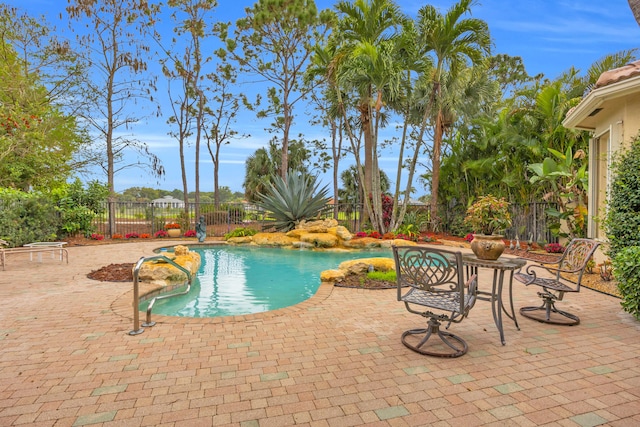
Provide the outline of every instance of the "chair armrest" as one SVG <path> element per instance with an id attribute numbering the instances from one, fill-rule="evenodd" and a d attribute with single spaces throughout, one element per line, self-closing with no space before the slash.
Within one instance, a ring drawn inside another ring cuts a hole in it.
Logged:
<path id="1" fill-rule="evenodd" d="M 465 288 L 468 288 L 469 301 L 467 305 L 467 312 L 474 306 L 477 299 L 477 287 L 478 279 L 476 274 L 472 274 L 469 278 L 465 284 Z"/>
<path id="2" fill-rule="evenodd" d="M 477 274 L 472 274 L 468 279 L 464 286 L 467 289 L 469 294 L 476 294 L 477 292 Z"/>

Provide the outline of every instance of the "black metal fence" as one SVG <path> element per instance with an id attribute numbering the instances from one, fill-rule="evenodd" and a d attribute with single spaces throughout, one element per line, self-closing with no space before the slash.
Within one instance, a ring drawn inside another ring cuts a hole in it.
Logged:
<path id="1" fill-rule="evenodd" d="M 153 235 L 164 228 L 167 223 L 179 223 L 183 233 L 188 230 L 193 230 L 197 221 L 196 215 L 204 215 L 208 236 L 222 236 L 239 227 L 248 227 L 263 231 L 272 231 L 273 220 L 268 213 L 253 204 L 245 203 L 230 203 L 221 205 L 217 208 L 211 203 L 190 203 L 187 216 L 183 207 L 169 207 L 148 202 L 110 202 L 103 202 L 102 213 L 96 217 L 93 224 L 97 233 L 105 235 L 119 235 L 123 237 L 131 233 Z M 505 232 L 506 238 L 513 239 L 518 238 L 524 242 L 530 240 L 537 242 L 552 242 L 557 241 L 548 229 L 548 219 L 545 210 L 553 205 L 546 203 L 530 203 L 522 205 L 511 205 L 512 227 Z M 362 231 L 367 225 L 362 223 L 364 206 L 360 204 L 339 204 L 329 206 L 318 218 L 336 218 L 339 224 L 344 226 L 352 232 Z M 453 226 L 461 223 L 466 207 L 456 206 L 445 210 L 438 231 L 454 234 L 459 234 L 460 227 Z M 419 219 L 420 224 L 415 224 L 426 231 L 430 229 L 429 207 L 423 204 L 409 206 L 407 210 L 409 219 Z M 114 212 L 114 230 L 109 230 L 108 209 Z"/>

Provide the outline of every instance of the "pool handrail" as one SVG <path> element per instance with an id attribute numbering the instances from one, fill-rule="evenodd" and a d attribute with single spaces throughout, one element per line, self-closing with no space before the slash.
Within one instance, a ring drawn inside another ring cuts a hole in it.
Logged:
<path id="1" fill-rule="evenodd" d="M 152 327 L 156 323 L 151 321 L 151 311 L 154 304 L 157 299 L 162 299 L 185 294 L 189 292 L 190 290 L 193 278 L 191 272 L 171 259 L 163 255 L 157 255 L 159 256 L 143 257 L 138 260 L 133 269 L 133 329 L 127 334 L 132 335 L 137 335 L 144 332 L 144 327 Z M 153 261 L 156 260 L 161 260 L 177 268 L 186 274 L 188 280 L 184 283 L 187 285 L 186 291 L 165 295 L 156 296 L 150 303 L 147 309 L 146 316 L 146 322 L 140 325 L 139 310 L 140 299 L 139 292 L 139 270 L 145 262 Z"/>

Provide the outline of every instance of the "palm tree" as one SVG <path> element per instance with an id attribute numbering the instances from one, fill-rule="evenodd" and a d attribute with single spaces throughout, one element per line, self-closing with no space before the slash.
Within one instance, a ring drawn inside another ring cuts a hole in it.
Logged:
<path id="1" fill-rule="evenodd" d="M 372 205 L 367 197 L 364 201 L 366 209 L 373 226 L 383 231 L 385 227 L 382 220 L 381 196 L 377 160 L 377 132 L 383 121 L 382 107 L 398 88 L 399 68 L 393 57 L 396 28 L 401 24 L 404 18 L 396 4 L 389 0 L 356 0 L 353 2 L 341 1 L 334 6 L 341 16 L 336 32 L 339 36 L 339 46 L 336 57 L 338 74 L 337 78 L 338 86 L 357 93 L 359 118 L 364 138 L 364 169 L 361 173 L 358 166 L 359 177 L 367 194 L 371 194 Z M 361 164 L 358 150 L 353 146 L 357 166 Z"/>
<path id="2" fill-rule="evenodd" d="M 459 70 L 469 62 L 473 65 L 479 64 L 490 51 L 491 40 L 486 22 L 475 18 L 462 18 L 476 1 L 472 0 L 461 0 L 449 9 L 444 16 L 434 6 L 428 5 L 421 8 L 418 13 L 418 33 L 422 34 L 421 41 L 427 47 L 434 59 L 435 66 L 432 78 L 432 90 L 427 111 L 431 113 L 431 118 L 435 118 L 432 157 L 431 203 L 430 207 L 432 224 L 438 225 L 438 216 L 437 212 L 441 149 L 443 136 L 448 130 L 450 123 L 446 119 L 445 105 L 442 101 L 442 80 L 446 71 L 451 78 L 455 78 Z"/>
<path id="3" fill-rule="evenodd" d="M 266 194 L 269 190 L 274 181 L 275 176 L 278 176 L 281 169 L 282 155 L 282 149 L 278 145 L 275 139 L 269 142 L 268 149 L 263 147 L 256 150 L 253 155 L 249 156 L 245 164 L 245 178 L 243 184 L 245 191 L 245 197 L 250 201 L 255 201 L 259 199 L 259 194 Z M 304 173 L 308 173 L 306 165 L 310 155 L 309 150 L 304 146 L 304 142 L 300 141 L 292 140 L 289 146 L 289 171 Z"/>

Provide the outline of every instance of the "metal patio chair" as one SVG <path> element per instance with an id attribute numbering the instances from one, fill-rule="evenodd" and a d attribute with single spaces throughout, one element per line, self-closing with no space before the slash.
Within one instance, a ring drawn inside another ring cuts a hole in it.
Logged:
<path id="1" fill-rule="evenodd" d="M 402 334 L 401 341 L 408 348 L 421 354 L 440 357 L 458 357 L 464 355 L 468 348 L 467 343 L 461 338 L 440 328 L 442 322 L 448 322 L 447 328 L 452 323 L 459 323 L 466 317 L 476 301 L 477 283 L 477 275 L 472 275 L 465 284 L 462 253 L 428 247 L 410 246 L 394 246 L 393 251 L 397 276 L 397 298 L 404 303 L 407 310 L 411 313 L 417 314 L 428 319 L 427 328 L 411 329 Z M 427 342 L 435 334 L 442 342 Z"/>
<path id="2" fill-rule="evenodd" d="M 542 287 L 542 291 L 537 294 L 543 300 L 541 306 L 529 306 L 520 308 L 520 312 L 523 316 L 540 322 L 561 325 L 577 325 L 580 321 L 578 316 L 556 308 L 555 301 L 562 301 L 565 293 L 579 292 L 582 278 L 588 262 L 600 243 L 594 240 L 577 238 L 571 241 L 558 261 L 550 263 L 541 263 L 529 265 L 523 273 L 522 269 L 514 274 L 515 279 L 527 285 L 536 285 Z"/>

